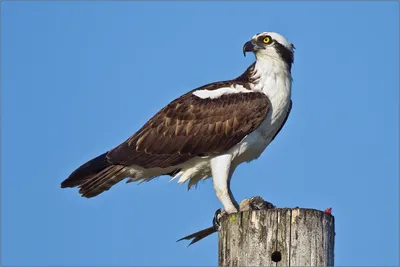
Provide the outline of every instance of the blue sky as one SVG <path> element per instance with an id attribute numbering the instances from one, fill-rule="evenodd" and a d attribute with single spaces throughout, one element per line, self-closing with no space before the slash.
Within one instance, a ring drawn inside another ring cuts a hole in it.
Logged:
<path id="1" fill-rule="evenodd" d="M 82 163 L 119 144 L 137 130 L 156 112 L 170 101 L 189 90 L 207 83 L 237 77 L 255 60 L 253 56 L 243 57 L 242 47 L 256 32 L 278 31 L 296 46 L 293 74 L 293 108 L 290 118 L 279 136 L 258 160 L 242 165 L 236 170 L 231 188 L 237 200 L 258 195 L 280 207 L 332 208 L 336 221 L 335 265 L 398 265 L 399 235 L 399 140 L 399 19 L 397 2 L 106 2 L 8 2 L 1 2 L 2 55 L 1 104 L 1 243 L 2 265 L 217 265 L 217 234 L 189 248 L 186 243 L 174 243 L 178 238 L 209 226 L 214 212 L 220 206 L 209 180 L 190 192 L 184 186 L 173 183 L 166 176 L 142 185 L 120 183 L 107 192 L 93 199 L 82 199 L 74 189 L 59 189 L 60 182 Z"/>

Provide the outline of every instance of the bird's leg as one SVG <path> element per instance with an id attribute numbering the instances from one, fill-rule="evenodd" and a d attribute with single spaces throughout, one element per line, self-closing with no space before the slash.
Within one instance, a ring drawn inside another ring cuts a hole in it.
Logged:
<path id="1" fill-rule="evenodd" d="M 237 210 L 240 211 L 240 206 L 236 200 L 235 199 L 233 195 L 231 190 L 230 189 L 231 179 L 234 171 L 236 167 L 231 166 L 229 174 L 228 183 L 228 192 L 230 197 L 232 201 L 235 206 L 236 208 L 237 206 Z"/>
<path id="2" fill-rule="evenodd" d="M 211 168 L 213 180 L 214 188 L 217 196 L 224 208 L 224 209 L 228 214 L 237 212 L 239 208 L 238 204 L 233 197 L 232 193 L 230 189 L 230 178 L 233 172 L 230 170 L 232 157 L 231 155 L 222 155 L 216 157 L 211 160 Z"/>

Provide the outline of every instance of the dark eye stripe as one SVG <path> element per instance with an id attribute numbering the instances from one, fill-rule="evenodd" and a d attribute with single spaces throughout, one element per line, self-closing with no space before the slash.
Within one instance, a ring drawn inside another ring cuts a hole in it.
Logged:
<path id="1" fill-rule="evenodd" d="M 294 60 L 294 56 L 293 52 L 278 42 L 274 42 L 274 46 L 276 50 L 276 51 L 281 57 L 288 65 L 289 66 L 289 70 L 291 70 L 291 67 Z"/>

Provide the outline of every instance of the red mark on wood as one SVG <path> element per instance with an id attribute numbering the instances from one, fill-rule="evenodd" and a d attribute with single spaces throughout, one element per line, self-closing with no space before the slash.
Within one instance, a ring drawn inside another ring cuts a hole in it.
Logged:
<path id="1" fill-rule="evenodd" d="M 332 212 L 332 208 L 327 208 L 325 211 L 326 214 L 331 214 Z"/>

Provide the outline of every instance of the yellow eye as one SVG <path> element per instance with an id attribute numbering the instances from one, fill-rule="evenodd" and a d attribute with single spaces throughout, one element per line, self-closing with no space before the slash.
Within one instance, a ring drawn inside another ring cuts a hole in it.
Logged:
<path id="1" fill-rule="evenodd" d="M 267 37 L 264 38 L 263 41 L 266 45 L 267 44 L 271 42 L 271 38 L 267 36 Z"/>

